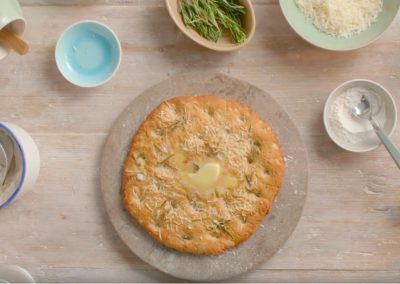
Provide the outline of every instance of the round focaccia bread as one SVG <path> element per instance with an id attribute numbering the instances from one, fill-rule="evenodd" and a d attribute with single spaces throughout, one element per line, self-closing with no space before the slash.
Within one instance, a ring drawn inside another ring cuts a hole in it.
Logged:
<path id="1" fill-rule="evenodd" d="M 131 216 L 153 237 L 166 246 L 180 251 L 198 254 L 214 255 L 235 246 L 247 239 L 252 234 L 271 206 L 272 201 L 279 190 L 284 175 L 284 160 L 276 137 L 269 126 L 259 118 L 257 114 L 242 104 L 212 96 L 175 97 L 162 103 L 148 115 L 134 136 L 124 166 L 122 189 L 124 206 Z"/>

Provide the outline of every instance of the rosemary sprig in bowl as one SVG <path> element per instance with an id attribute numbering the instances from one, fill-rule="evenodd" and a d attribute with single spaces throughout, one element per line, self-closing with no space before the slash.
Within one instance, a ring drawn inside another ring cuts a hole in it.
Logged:
<path id="1" fill-rule="evenodd" d="M 246 12 L 246 8 L 240 4 L 238 0 L 178 0 L 180 11 L 184 24 L 198 32 L 203 37 L 214 42 L 216 42 L 223 36 L 226 31 L 229 32 L 234 43 L 242 43 L 246 40 L 247 36 L 242 23 L 242 18 Z"/>
<path id="2" fill-rule="evenodd" d="M 207 48 L 218 51 L 230 51 L 238 49 L 249 43 L 255 31 L 255 19 L 254 10 L 250 0 L 165 0 L 168 11 L 171 17 L 179 29 L 188 37 L 199 44 Z"/>

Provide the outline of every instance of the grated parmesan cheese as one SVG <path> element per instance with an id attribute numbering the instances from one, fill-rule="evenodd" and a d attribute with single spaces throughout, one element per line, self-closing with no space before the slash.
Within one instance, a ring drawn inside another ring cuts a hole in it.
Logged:
<path id="1" fill-rule="evenodd" d="M 312 20 L 313 24 L 320 30 L 330 35 L 338 37 L 348 37 L 366 30 L 370 25 L 376 21 L 378 15 L 382 10 L 383 3 L 382 0 L 296 0 L 296 3 L 302 13 Z"/>

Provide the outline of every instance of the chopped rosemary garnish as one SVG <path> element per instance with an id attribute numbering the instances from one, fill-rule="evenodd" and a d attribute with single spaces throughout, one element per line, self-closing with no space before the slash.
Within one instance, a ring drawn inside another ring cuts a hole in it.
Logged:
<path id="1" fill-rule="evenodd" d="M 246 13 L 245 7 L 239 4 L 238 0 L 180 0 L 180 10 L 184 24 L 192 28 L 197 31 L 200 35 L 209 40 L 216 42 L 221 38 L 226 30 L 230 32 L 232 38 L 235 43 L 241 43 L 245 41 L 246 37 L 246 32 L 243 30 L 241 17 Z"/>

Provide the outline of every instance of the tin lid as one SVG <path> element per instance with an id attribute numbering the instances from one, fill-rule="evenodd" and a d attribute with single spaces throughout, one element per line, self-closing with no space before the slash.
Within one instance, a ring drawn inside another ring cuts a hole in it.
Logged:
<path id="1" fill-rule="evenodd" d="M 17 194 L 23 174 L 23 167 L 22 163 L 21 154 L 16 147 L 17 145 L 13 137 L 8 134 L 5 130 L 0 128 L 0 143 L 5 153 L 8 164 L 6 169 L 1 168 L 0 170 L 3 174 L 5 170 L 6 172 L 5 180 L 1 179 L 0 182 L 0 208 L 4 207 L 8 204 L 14 199 Z"/>

